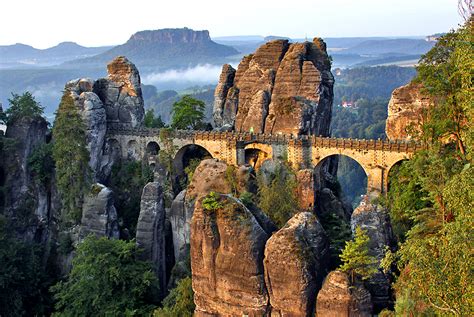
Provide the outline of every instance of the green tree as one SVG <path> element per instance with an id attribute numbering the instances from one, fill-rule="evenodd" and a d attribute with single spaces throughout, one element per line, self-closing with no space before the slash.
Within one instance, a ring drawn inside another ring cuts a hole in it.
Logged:
<path id="1" fill-rule="evenodd" d="M 56 164 L 56 173 L 57 185 L 63 205 L 63 220 L 70 224 L 79 222 L 82 214 L 81 208 L 84 194 L 90 187 L 90 169 L 88 164 L 90 155 L 87 149 L 86 138 L 86 127 L 78 111 L 70 94 L 65 92 L 61 100 L 56 116 L 53 127 L 53 157 Z"/>
<path id="2" fill-rule="evenodd" d="M 52 144 L 50 143 L 48 144 L 42 144 L 32 152 L 28 158 L 28 165 L 33 176 L 36 181 L 41 184 L 46 185 L 50 183 L 53 176 L 54 168 L 55 164 L 52 155 Z"/>
<path id="3" fill-rule="evenodd" d="M 172 115 L 172 121 L 171 126 L 176 129 L 187 129 L 196 130 L 202 128 L 203 124 L 205 105 L 205 103 L 192 97 L 189 95 L 184 95 L 181 100 L 173 104 Z"/>
<path id="4" fill-rule="evenodd" d="M 77 248 L 71 271 L 66 281 L 61 281 L 51 288 L 56 302 L 57 316 L 119 316 L 144 315 L 154 308 L 147 299 L 156 289 L 157 282 L 150 263 L 138 259 L 141 253 L 134 241 L 126 241 L 88 236 Z"/>
<path id="5" fill-rule="evenodd" d="M 144 123 L 145 127 L 150 128 L 163 128 L 166 126 L 161 117 L 162 116 L 155 117 L 154 114 L 154 110 L 151 108 L 146 111 L 144 119 Z"/>
<path id="6" fill-rule="evenodd" d="M 369 247 L 370 239 L 366 232 L 358 226 L 355 233 L 354 239 L 351 241 L 347 241 L 345 247 L 340 256 L 342 264 L 339 268 L 340 270 L 349 274 L 353 283 L 356 276 L 364 280 L 368 279 L 378 272 L 378 263 L 377 259 L 369 254 Z"/>
<path id="7" fill-rule="evenodd" d="M 458 316 L 471 315 L 474 310 L 473 285 L 473 258 L 472 229 L 474 225 L 472 211 L 474 207 L 474 171 L 472 167 L 472 150 L 473 120 L 472 109 L 474 105 L 472 83 L 474 49 L 472 45 L 472 21 L 468 21 L 463 27 L 442 37 L 431 51 L 423 57 L 418 68 L 418 81 L 422 83 L 434 101 L 433 106 L 426 111 L 419 138 L 425 143 L 426 149 L 415 154 L 411 160 L 404 163 L 391 179 L 399 179 L 389 185 L 388 202 L 392 218 L 409 220 L 404 236 L 404 240 L 396 254 L 397 262 L 400 273 L 395 285 L 398 296 L 396 306 L 403 310 L 413 311 L 418 315 L 430 313 L 441 316 L 451 315 Z"/>
<path id="8" fill-rule="evenodd" d="M 7 124 L 11 123 L 17 119 L 26 117 L 29 118 L 41 117 L 43 115 L 44 109 L 35 99 L 33 95 L 29 92 L 26 92 L 21 95 L 16 94 L 12 92 L 12 98 L 8 99 L 10 106 L 5 112 L 5 115 L 0 119 L 5 120 Z"/>
<path id="9" fill-rule="evenodd" d="M 195 307 L 194 300 L 194 293 L 192 287 L 192 282 L 191 277 L 187 277 L 180 280 L 176 288 L 172 289 L 170 293 L 163 301 L 163 308 L 157 309 L 154 313 L 154 317 L 174 317 L 178 316 L 183 317 L 189 317 L 193 316 L 194 311 Z"/>
<path id="10" fill-rule="evenodd" d="M 258 182 L 258 207 L 269 216 L 276 225 L 281 228 L 299 210 L 298 203 L 296 196 L 296 183 L 294 175 L 282 164 L 277 166 L 274 174 L 269 181 L 265 181 L 263 175 L 259 173 Z"/>
<path id="11" fill-rule="evenodd" d="M 23 316 L 48 315 L 48 296 L 47 289 L 48 285 L 51 281 L 48 277 L 42 263 L 42 257 L 44 250 L 37 244 L 21 241 L 15 238 L 10 225 L 4 216 L 0 214 L 0 316 Z"/>

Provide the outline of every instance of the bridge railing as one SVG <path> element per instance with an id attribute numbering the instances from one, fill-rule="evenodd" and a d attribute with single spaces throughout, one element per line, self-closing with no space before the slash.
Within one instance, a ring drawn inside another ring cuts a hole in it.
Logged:
<path id="1" fill-rule="evenodd" d="M 414 152 L 424 148 L 421 144 L 411 141 L 392 141 L 379 139 L 374 140 L 343 138 L 336 138 L 304 135 L 296 136 L 289 134 L 257 134 L 246 132 L 192 131 L 194 130 L 171 130 L 170 137 L 177 139 L 219 140 L 267 143 L 285 143 L 302 141 L 310 143 L 307 146 L 362 150 L 371 150 L 403 152 Z M 160 135 L 160 129 L 146 128 L 130 128 L 111 124 L 108 128 L 108 135 L 127 135 L 151 137 L 155 137 Z"/>

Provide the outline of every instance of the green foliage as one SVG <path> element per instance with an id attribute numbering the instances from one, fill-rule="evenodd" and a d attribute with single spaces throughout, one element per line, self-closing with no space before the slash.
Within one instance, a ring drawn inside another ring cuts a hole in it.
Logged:
<path id="1" fill-rule="evenodd" d="M 364 280 L 368 279 L 378 272 L 378 263 L 377 259 L 369 254 L 369 247 L 370 239 L 366 232 L 358 226 L 355 233 L 354 239 L 351 241 L 347 241 L 345 247 L 340 256 L 342 264 L 339 268 L 340 270 L 349 274 L 352 278 L 352 282 L 354 282 L 356 276 Z"/>
<path id="2" fill-rule="evenodd" d="M 337 215 L 333 213 L 326 213 L 321 216 L 320 220 L 329 239 L 330 261 L 332 267 L 337 267 L 341 264 L 340 259 L 340 255 L 343 250 L 345 245 L 348 240 L 350 240 L 352 235 L 350 226 L 348 222 Z"/>
<path id="3" fill-rule="evenodd" d="M 50 142 L 50 144 L 42 144 L 32 152 L 28 158 L 28 165 L 33 176 L 36 182 L 45 185 L 50 184 L 55 165 L 52 155 L 53 146 Z"/>
<path id="4" fill-rule="evenodd" d="M 166 126 L 161 117 L 162 116 L 155 117 L 154 114 L 154 110 L 152 109 L 148 109 L 145 114 L 144 121 L 144 126 L 148 128 L 163 128 Z"/>
<path id="5" fill-rule="evenodd" d="M 258 176 L 258 206 L 279 228 L 283 227 L 286 222 L 299 211 L 298 202 L 296 196 L 296 183 L 294 175 L 282 164 L 281 164 L 276 167 L 275 173 L 269 183 L 265 181 L 261 172 Z"/>
<path id="6" fill-rule="evenodd" d="M 209 212 L 214 212 L 222 208 L 223 208 L 223 206 L 220 201 L 220 195 L 215 192 L 211 191 L 202 201 L 202 205 L 204 209 L 205 210 Z"/>
<path id="7" fill-rule="evenodd" d="M 49 309 L 48 304 L 49 297 L 47 292 L 47 288 L 51 280 L 47 275 L 42 264 L 42 257 L 44 250 L 37 244 L 21 241 L 15 238 L 9 224 L 4 216 L 0 215 L 0 316 L 39 316 L 48 314 Z"/>
<path id="8" fill-rule="evenodd" d="M 63 255 L 67 255 L 71 253 L 74 249 L 73 242 L 71 235 L 69 232 L 61 232 L 59 233 L 58 242 L 58 250 L 59 254 Z"/>
<path id="9" fill-rule="evenodd" d="M 244 191 L 239 195 L 239 199 L 246 207 L 250 209 L 253 208 L 255 201 L 255 196 L 253 193 L 245 191 Z"/>
<path id="10" fill-rule="evenodd" d="M 473 121 L 472 110 L 474 103 L 472 96 L 472 58 L 473 54 L 472 37 L 472 22 L 467 22 L 465 26 L 456 31 L 451 32 L 438 41 L 435 47 L 423 57 L 419 64 L 417 81 L 421 82 L 434 101 L 434 105 L 426 111 L 418 138 L 424 142 L 428 149 L 419 152 L 408 162 L 404 162 L 391 178 L 388 199 L 392 219 L 407 224 L 403 233 L 404 240 L 395 256 L 400 274 L 395 284 L 398 297 L 395 307 L 397 314 L 430 315 L 444 316 L 448 315 L 465 316 L 471 315 L 474 310 L 474 297 L 473 280 L 474 255 L 472 241 L 474 198 L 474 170 L 471 166 L 472 162 L 472 149 Z"/>
<path id="11" fill-rule="evenodd" d="M 140 210 L 140 204 L 143 187 L 149 182 L 153 180 L 153 173 L 149 166 L 138 161 L 126 160 L 113 165 L 110 181 L 110 188 L 115 192 L 115 204 L 120 221 L 122 229 L 127 229 L 130 237 L 134 237 L 136 232 L 136 227 Z"/>
<path id="12" fill-rule="evenodd" d="M 205 102 L 195 99 L 189 95 L 184 95 L 181 100 L 173 104 L 171 126 L 175 129 L 186 129 L 197 130 L 203 127 L 204 112 L 205 108 Z"/>
<path id="13" fill-rule="evenodd" d="M 16 94 L 12 93 L 12 98 L 8 99 L 10 106 L 5 112 L 5 114 L 1 120 L 9 124 L 20 118 L 30 118 L 41 117 L 43 114 L 44 107 L 41 106 L 39 102 L 36 101 L 33 95 L 29 92 L 26 92 L 21 95 Z"/>
<path id="14" fill-rule="evenodd" d="M 228 184 L 229 184 L 231 188 L 231 192 L 235 195 L 237 195 L 237 185 L 236 170 L 235 166 L 231 165 L 228 165 L 225 172 L 225 178 Z"/>
<path id="15" fill-rule="evenodd" d="M 192 282 L 191 277 L 187 277 L 180 280 L 176 288 L 172 289 L 170 293 L 163 301 L 163 308 L 157 309 L 154 313 L 154 317 L 189 317 L 193 316 L 194 311 L 195 307 L 194 300 L 194 293 L 192 287 Z"/>
<path id="16" fill-rule="evenodd" d="M 194 173 L 194 172 L 199 165 L 201 161 L 199 158 L 194 158 L 190 160 L 188 165 L 185 167 L 184 171 L 186 175 L 187 183 L 188 184 L 190 183 L 193 177 Z"/>
<path id="17" fill-rule="evenodd" d="M 156 289 L 157 282 L 150 263 L 139 260 L 140 251 L 134 241 L 127 242 L 122 240 L 118 240 L 89 236 L 78 246 L 71 271 L 66 281 L 62 281 L 51 287 L 56 303 L 57 316 L 107 316 L 130 315 L 144 315 L 153 309 L 146 297 Z"/>
<path id="18" fill-rule="evenodd" d="M 87 149 L 86 138 L 86 127 L 78 111 L 70 94 L 65 92 L 61 100 L 56 116 L 53 127 L 53 134 L 54 140 L 52 152 L 54 160 L 56 163 L 56 173 L 57 185 L 63 205 L 62 216 L 67 225 L 71 225 L 80 221 L 82 213 L 81 209 L 84 193 L 89 190 L 90 182 L 89 153 Z"/>

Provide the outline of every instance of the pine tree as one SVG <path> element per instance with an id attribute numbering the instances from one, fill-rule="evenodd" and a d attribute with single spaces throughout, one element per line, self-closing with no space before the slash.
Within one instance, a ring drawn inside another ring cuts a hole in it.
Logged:
<path id="1" fill-rule="evenodd" d="M 354 240 L 346 242 L 346 245 L 340 256 L 340 260 L 344 263 L 338 268 L 342 271 L 348 273 L 351 277 L 353 283 L 356 276 L 364 280 L 368 279 L 378 272 L 378 263 L 377 259 L 369 254 L 369 247 L 370 239 L 366 232 L 358 226 L 356 229 Z"/>
<path id="2" fill-rule="evenodd" d="M 56 163 L 57 186 L 60 194 L 63 205 L 63 220 L 69 223 L 77 223 L 81 218 L 81 209 L 84 191 L 89 187 L 90 182 L 89 153 L 87 149 L 86 138 L 86 127 L 78 111 L 70 94 L 66 91 L 61 100 L 54 124 L 53 129 L 53 157 Z"/>

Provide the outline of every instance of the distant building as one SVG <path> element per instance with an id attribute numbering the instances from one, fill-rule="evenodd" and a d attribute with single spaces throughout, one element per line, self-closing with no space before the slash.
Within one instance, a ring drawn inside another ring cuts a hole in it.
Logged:
<path id="1" fill-rule="evenodd" d="M 342 73 L 342 72 L 341 68 L 335 68 L 333 71 L 336 76 L 340 76 Z"/>
<path id="2" fill-rule="evenodd" d="M 349 101 L 344 101 L 341 106 L 344 108 L 355 108 L 353 109 L 357 108 L 357 106 L 355 102 Z"/>

